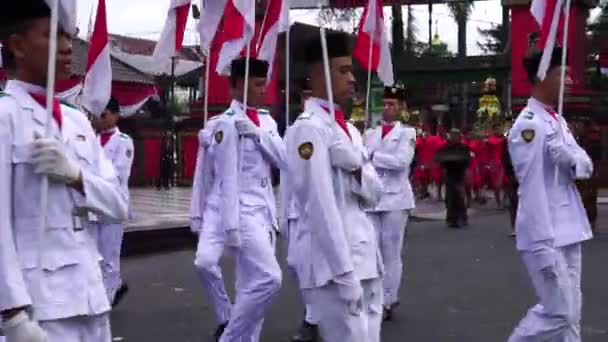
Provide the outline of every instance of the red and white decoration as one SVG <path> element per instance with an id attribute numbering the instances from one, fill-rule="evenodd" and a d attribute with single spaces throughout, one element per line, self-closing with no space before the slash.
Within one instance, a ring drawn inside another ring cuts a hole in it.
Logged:
<path id="1" fill-rule="evenodd" d="M 279 33 L 286 32 L 289 28 L 290 23 L 289 14 L 289 0 L 268 0 L 267 6 L 256 48 L 258 59 L 267 61 L 269 66 L 267 80 L 271 79 L 278 37 Z"/>
<path id="2" fill-rule="evenodd" d="M 224 42 L 220 50 L 219 58 L 216 69 L 217 73 L 225 75 L 229 74 L 230 66 L 233 60 L 238 57 L 246 46 L 250 43 L 255 31 L 255 0 L 229 0 L 224 11 L 224 19 L 223 26 Z"/>
<path id="3" fill-rule="evenodd" d="M 91 42 L 90 46 L 84 83 L 81 100 L 81 104 L 87 111 L 96 116 L 101 115 L 108 103 L 111 97 L 112 83 L 112 72 L 107 23 L 105 0 L 99 0 L 94 28 L 91 38 Z"/>
<path id="4" fill-rule="evenodd" d="M 564 0 L 533 0 L 531 4 L 530 11 L 535 20 L 540 27 L 541 37 L 540 35 L 539 47 L 543 48 L 543 55 L 539 67 L 537 76 L 542 80 L 544 79 L 548 70 L 551 60 L 552 52 L 556 45 L 556 42 L 563 33 L 558 33 L 560 30 L 560 24 L 563 12 Z"/>
<path id="5" fill-rule="evenodd" d="M 387 32 L 384 25 L 383 10 L 383 0 L 369 0 L 362 17 L 353 55 L 361 64 L 365 69 L 377 72 L 379 79 L 387 86 L 392 86 L 394 82 L 393 68 Z M 371 60 L 370 57 L 370 47 L 371 49 Z"/>
<path id="6" fill-rule="evenodd" d="M 182 47 L 187 22 L 190 10 L 192 0 L 171 0 L 165 25 L 158 42 L 153 53 L 154 59 L 160 63 L 164 63 L 171 58 L 176 56 Z"/>
<path id="7" fill-rule="evenodd" d="M 77 23 L 77 0 L 58 0 L 59 18 L 59 23 L 62 30 L 72 36 L 76 36 L 78 32 Z M 54 1 L 50 0 L 44 0 L 51 9 Z"/>
<path id="8" fill-rule="evenodd" d="M 215 36 L 222 18 L 228 0 L 216 0 L 212 1 L 206 0 L 201 0 L 201 15 L 198 27 L 198 30 L 200 35 L 201 49 L 204 51 L 208 51 Z"/>

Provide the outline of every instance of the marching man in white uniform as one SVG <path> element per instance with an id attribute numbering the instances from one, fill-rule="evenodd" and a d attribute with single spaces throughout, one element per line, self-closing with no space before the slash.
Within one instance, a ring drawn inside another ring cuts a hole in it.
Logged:
<path id="1" fill-rule="evenodd" d="M 559 99 L 562 49 L 556 48 L 553 52 L 550 67 L 544 80 L 540 81 L 537 77 L 542 52 L 534 52 L 525 61 L 528 76 L 533 85 L 532 97 L 515 122 L 508 139 L 509 150 L 519 185 L 519 203 L 516 219 L 517 247 L 521 254 L 540 302 L 531 308 L 510 337 L 509 342 L 561 341 L 568 342 L 581 342 L 580 322 L 582 305 L 581 296 L 581 242 L 592 238 L 589 222 L 575 183 L 575 179 L 587 179 L 592 175 L 593 166 L 588 155 L 576 142 L 568 128 L 565 119 L 554 110 Z"/>
<path id="2" fill-rule="evenodd" d="M 274 252 L 277 217 L 276 212 L 276 201 L 273 191 L 271 177 L 271 167 L 286 168 L 285 149 L 282 140 L 277 131 L 277 124 L 268 112 L 251 107 L 243 108 L 243 104 L 237 100 L 233 100 L 229 109 L 218 121 L 215 127 L 213 137 L 214 161 L 219 189 L 220 224 L 224 232 L 224 244 L 234 252 L 237 266 L 237 299 L 231 310 L 229 321 L 219 341 L 224 342 L 258 340 L 266 310 L 281 287 L 282 274 Z M 248 97 L 252 104 L 261 104 L 265 91 L 268 64 L 264 61 L 250 58 L 250 71 L 248 87 Z M 231 68 L 231 89 L 234 99 L 244 98 L 245 58 L 233 61 Z"/>
<path id="3" fill-rule="evenodd" d="M 117 125 L 120 118 L 120 106 L 116 99 L 111 98 L 101 116 L 94 119 L 93 125 L 98 133 L 99 141 L 107 157 L 112 163 L 118 176 L 121 190 L 125 198 L 129 199 L 129 182 L 134 154 L 134 145 L 132 139 L 118 129 Z M 120 258 L 125 226 L 125 222 L 104 222 L 99 218 L 94 219 L 94 233 L 99 251 L 103 259 L 101 263 L 104 280 L 110 303 L 114 306 L 119 303 L 128 290 L 128 286 L 122 280 L 120 270 Z"/>
<path id="4" fill-rule="evenodd" d="M 230 318 L 232 304 L 226 290 L 221 268 L 219 262 L 223 254 L 225 241 L 223 228 L 220 223 L 220 185 L 216 176 L 218 166 L 215 162 L 215 152 L 212 146 L 214 128 L 221 118 L 221 114 L 210 119 L 205 127 L 198 134 L 199 144 L 190 207 L 191 229 L 199 238 L 194 264 L 199 278 L 205 287 L 211 300 L 218 325 L 214 335 L 217 341 L 225 329 Z"/>
<path id="5" fill-rule="evenodd" d="M 383 120 L 381 125 L 372 130 L 366 131 L 365 145 L 370 156 L 372 164 L 376 170 L 383 184 L 383 192 L 379 202 L 375 207 L 368 209 L 369 216 L 373 220 L 377 233 L 385 269 L 384 286 L 384 320 L 391 320 L 394 308 L 399 304 L 399 292 L 404 267 L 403 262 L 403 252 L 409 213 L 415 206 L 412 188 L 409 180 L 410 168 L 415 153 L 416 133 L 414 128 L 401 124 L 399 118 L 405 103 L 406 90 L 401 86 L 385 87 L 383 98 Z"/>
<path id="6" fill-rule="evenodd" d="M 6 92 L 0 97 L 0 190 L 0 254 L 0 310 L 7 342 L 110 342 L 111 337 L 108 313 L 110 309 L 98 261 L 99 257 L 88 222 L 88 213 L 121 221 L 127 218 L 128 206 L 112 164 L 106 157 L 85 114 L 62 104 L 55 98 L 51 119 L 45 110 L 48 55 L 49 50 L 50 10 L 43 0 L 7 1 L 0 13 L 0 40 L 3 44 L 3 61 L 16 79 L 8 82 Z M 57 39 L 57 79 L 67 78 L 70 74 L 71 50 L 70 37 L 61 29 Z M 42 177 L 48 177 L 48 200 L 45 208 L 41 208 Z M 51 125 L 50 136 L 45 138 L 46 122 Z"/>
<path id="7" fill-rule="evenodd" d="M 323 71 L 323 59 L 320 39 L 314 39 L 305 48 L 313 96 L 306 101 L 305 109 L 286 136 L 289 182 L 295 197 L 295 205 L 300 216 L 297 225 L 289 230 L 290 235 L 298 235 L 289 251 L 294 251 L 293 261 L 301 288 L 319 322 L 319 329 L 322 339 L 327 342 L 380 341 L 380 331 L 382 312 L 382 264 L 373 224 L 361 208 L 362 202 L 377 200 L 381 186 L 373 168 L 368 164 L 361 137 L 356 128 L 345 122 L 344 114 L 336 104 L 335 119 L 330 109 Z M 354 81 L 352 60 L 347 34 L 327 34 L 327 41 L 332 87 L 336 103 L 342 103 L 354 93 Z"/>

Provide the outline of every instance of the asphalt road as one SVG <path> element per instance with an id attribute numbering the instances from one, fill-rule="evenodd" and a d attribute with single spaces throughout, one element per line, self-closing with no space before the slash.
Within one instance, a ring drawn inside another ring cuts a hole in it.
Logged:
<path id="1" fill-rule="evenodd" d="M 508 237 L 508 219 L 505 213 L 490 212 L 471 218 L 471 228 L 456 231 L 446 229 L 441 221 L 414 222 L 410 224 L 407 240 L 405 283 L 401 293 L 401 303 L 393 321 L 383 327 L 383 342 L 497 342 L 506 340 L 512 329 L 535 299 L 523 266 L 514 248 L 514 240 Z M 194 253 L 189 244 L 177 244 L 170 250 L 162 240 L 158 243 L 164 247 L 160 253 L 132 255 L 124 259 L 123 272 L 131 287 L 131 292 L 112 315 L 114 341 L 143 342 L 182 342 L 207 341 L 215 328 L 211 307 L 192 267 Z M 585 342 L 608 342 L 608 270 L 605 265 L 608 258 L 608 235 L 604 234 L 585 245 L 583 278 L 584 304 L 583 334 Z M 302 311 L 294 283 L 286 273 L 282 289 L 267 315 L 262 342 L 286 342 L 298 326 L 302 317 Z M 228 286 L 234 282 L 232 263 L 230 259 L 224 261 Z"/>

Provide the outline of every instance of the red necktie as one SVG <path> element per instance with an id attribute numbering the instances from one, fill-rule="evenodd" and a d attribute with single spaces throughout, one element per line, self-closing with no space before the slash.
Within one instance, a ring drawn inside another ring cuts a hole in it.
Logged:
<path id="1" fill-rule="evenodd" d="M 557 112 L 550 108 L 546 110 L 548 111 L 548 113 L 556 120 L 558 120 L 557 113 Z"/>
<path id="2" fill-rule="evenodd" d="M 53 106 L 52 115 L 58 126 L 60 130 L 62 126 L 62 116 L 60 103 L 58 99 L 57 98 L 53 98 Z M 46 96 L 37 94 L 30 94 L 30 95 L 38 104 L 44 108 L 46 108 Z"/>
<path id="3" fill-rule="evenodd" d="M 394 126 L 390 124 L 383 124 L 382 127 L 382 138 L 383 138 L 389 133 L 390 133 Z"/>
<path id="4" fill-rule="evenodd" d="M 255 109 L 247 109 L 246 112 L 246 114 L 253 123 L 258 127 L 260 126 L 260 122 L 257 110 Z"/>
<path id="5" fill-rule="evenodd" d="M 114 133 L 115 132 L 104 132 L 106 133 L 101 133 L 100 138 L 102 147 L 103 146 L 105 146 L 110 139 Z"/>
<path id="6" fill-rule="evenodd" d="M 351 140 L 352 140 L 352 138 L 345 120 L 344 111 L 335 109 L 335 120 L 337 124 L 341 127 Z M 330 112 L 328 108 L 323 107 L 328 113 Z"/>

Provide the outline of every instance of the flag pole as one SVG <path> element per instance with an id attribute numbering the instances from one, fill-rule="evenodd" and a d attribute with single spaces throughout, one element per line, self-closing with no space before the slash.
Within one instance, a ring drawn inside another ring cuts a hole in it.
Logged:
<path id="1" fill-rule="evenodd" d="M 366 104 L 365 110 L 366 120 L 369 124 L 370 118 L 370 112 L 369 114 L 370 109 L 371 89 L 372 66 L 373 48 L 373 42 L 370 38 L 370 42 L 368 58 L 368 66 L 367 83 Z"/>
<path id="2" fill-rule="evenodd" d="M 47 73 L 46 104 L 46 109 L 47 113 L 45 125 L 44 137 L 47 138 L 51 136 L 51 126 L 52 128 L 54 90 L 56 74 L 57 42 L 58 34 L 58 20 L 59 0 L 55 0 L 50 2 L 51 15 L 50 22 L 49 49 Z M 37 235 L 40 250 L 44 240 L 44 232 L 46 231 L 47 223 L 49 182 L 47 176 L 43 176 L 41 182 L 41 190 L 40 205 L 41 211 L 40 222 L 41 226 L 38 230 Z M 37 283 L 41 286 L 42 268 L 38 267 L 39 272 L 37 272 L 38 278 Z M 42 257 L 42 252 L 38 256 L 39 265 L 41 265 Z"/>
<path id="3" fill-rule="evenodd" d="M 563 46 L 561 65 L 562 65 L 561 72 L 560 85 L 560 89 L 558 107 L 558 113 L 563 116 L 565 91 L 566 73 L 567 56 L 568 48 L 569 19 L 570 16 L 571 0 L 566 0 L 566 4 L 564 19 L 564 24 L 563 39 L 562 48 Z"/>
<path id="4" fill-rule="evenodd" d="M 321 26 L 320 29 L 321 44 L 324 66 L 324 73 L 326 86 L 326 90 L 329 104 L 330 113 L 335 120 L 335 106 L 334 102 L 332 84 L 330 70 L 329 62 L 327 45 L 326 36 L 326 32 L 323 26 Z"/>
<path id="5" fill-rule="evenodd" d="M 211 59 L 211 48 L 210 46 L 207 50 L 206 58 L 204 86 L 205 93 L 204 100 L 204 121 L 203 123 L 205 127 L 208 120 L 209 115 L 208 111 L 209 95 L 209 78 Z"/>
<path id="6" fill-rule="evenodd" d="M 286 63 L 285 78 L 285 102 L 286 106 L 285 107 L 286 113 L 285 120 L 286 122 L 285 129 L 289 128 L 290 122 L 290 34 L 291 26 L 288 26 L 286 33 L 286 42 L 285 47 L 286 45 L 285 58 Z"/>
<path id="7" fill-rule="evenodd" d="M 244 109 L 245 112 L 247 109 L 248 97 L 248 93 L 250 66 L 251 41 L 250 40 L 247 44 L 246 50 L 245 65 L 244 87 L 243 103 Z"/>

